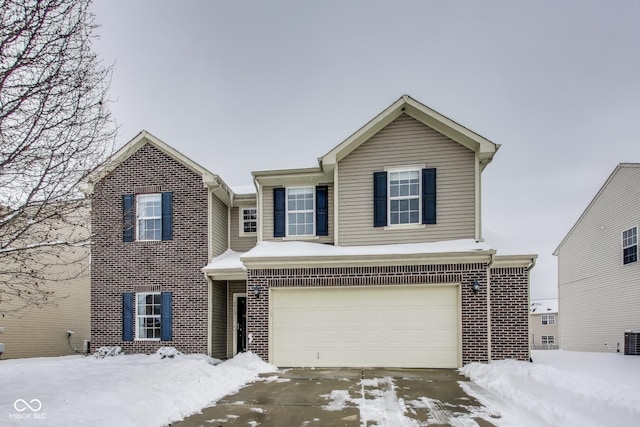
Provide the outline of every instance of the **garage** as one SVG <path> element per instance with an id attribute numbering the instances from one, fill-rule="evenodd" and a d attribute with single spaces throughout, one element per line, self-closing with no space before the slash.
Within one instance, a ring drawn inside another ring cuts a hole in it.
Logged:
<path id="1" fill-rule="evenodd" d="M 459 324 L 460 320 L 459 285 L 412 285 L 408 286 L 382 286 L 299 288 L 270 288 L 270 360 L 278 367 L 381 367 L 454 368 L 460 364 Z"/>

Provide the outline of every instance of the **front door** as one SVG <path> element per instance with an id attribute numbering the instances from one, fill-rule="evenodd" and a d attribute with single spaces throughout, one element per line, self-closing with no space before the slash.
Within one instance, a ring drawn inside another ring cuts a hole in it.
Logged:
<path id="1" fill-rule="evenodd" d="M 237 299 L 236 322 L 237 327 L 236 330 L 236 353 L 245 352 L 247 347 L 246 320 L 246 296 L 238 296 Z"/>

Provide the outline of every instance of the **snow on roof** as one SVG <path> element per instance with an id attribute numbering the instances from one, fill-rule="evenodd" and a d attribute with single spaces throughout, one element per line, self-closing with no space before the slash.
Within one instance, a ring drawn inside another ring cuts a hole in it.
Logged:
<path id="1" fill-rule="evenodd" d="M 228 270 L 237 269 L 246 270 L 246 269 L 240 258 L 245 253 L 241 252 L 237 252 L 229 249 L 222 254 L 216 257 L 214 257 L 208 265 L 203 268 L 207 271 L 224 270 Z"/>
<path id="2" fill-rule="evenodd" d="M 298 241 L 272 241 L 262 242 L 241 257 L 246 258 L 302 257 L 314 256 L 319 257 L 352 256 L 363 255 L 417 254 L 465 252 L 475 252 L 486 251 L 491 249 L 487 244 L 470 239 L 443 241 L 439 242 L 359 246 L 337 246 L 319 243 Z"/>
<path id="3" fill-rule="evenodd" d="M 254 185 L 238 185 L 236 186 L 230 186 L 231 190 L 236 194 L 255 194 L 256 190 Z"/>
<path id="4" fill-rule="evenodd" d="M 532 300 L 530 306 L 530 314 L 558 313 L 558 299 L 542 299 L 538 300 Z"/>

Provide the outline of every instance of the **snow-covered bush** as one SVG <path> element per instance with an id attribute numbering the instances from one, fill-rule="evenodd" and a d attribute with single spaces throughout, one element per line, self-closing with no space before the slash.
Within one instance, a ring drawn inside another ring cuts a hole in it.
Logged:
<path id="1" fill-rule="evenodd" d="M 180 356 L 183 354 L 173 347 L 162 347 L 157 350 L 156 355 L 160 356 L 161 359 L 168 358 L 175 358 L 176 356 Z"/>
<path id="2" fill-rule="evenodd" d="M 94 354 L 94 357 L 98 358 L 102 358 L 114 356 L 124 355 L 120 346 L 102 346 L 104 347 L 99 347 Z"/>

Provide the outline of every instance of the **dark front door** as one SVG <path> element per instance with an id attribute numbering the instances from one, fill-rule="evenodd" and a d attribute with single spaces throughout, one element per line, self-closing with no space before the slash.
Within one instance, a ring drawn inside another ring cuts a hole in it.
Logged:
<path id="1" fill-rule="evenodd" d="M 237 329 L 236 333 L 237 333 L 236 341 L 237 345 L 236 352 L 238 353 L 246 351 L 247 333 L 246 335 L 246 297 L 237 297 L 237 308 L 236 317 Z"/>

